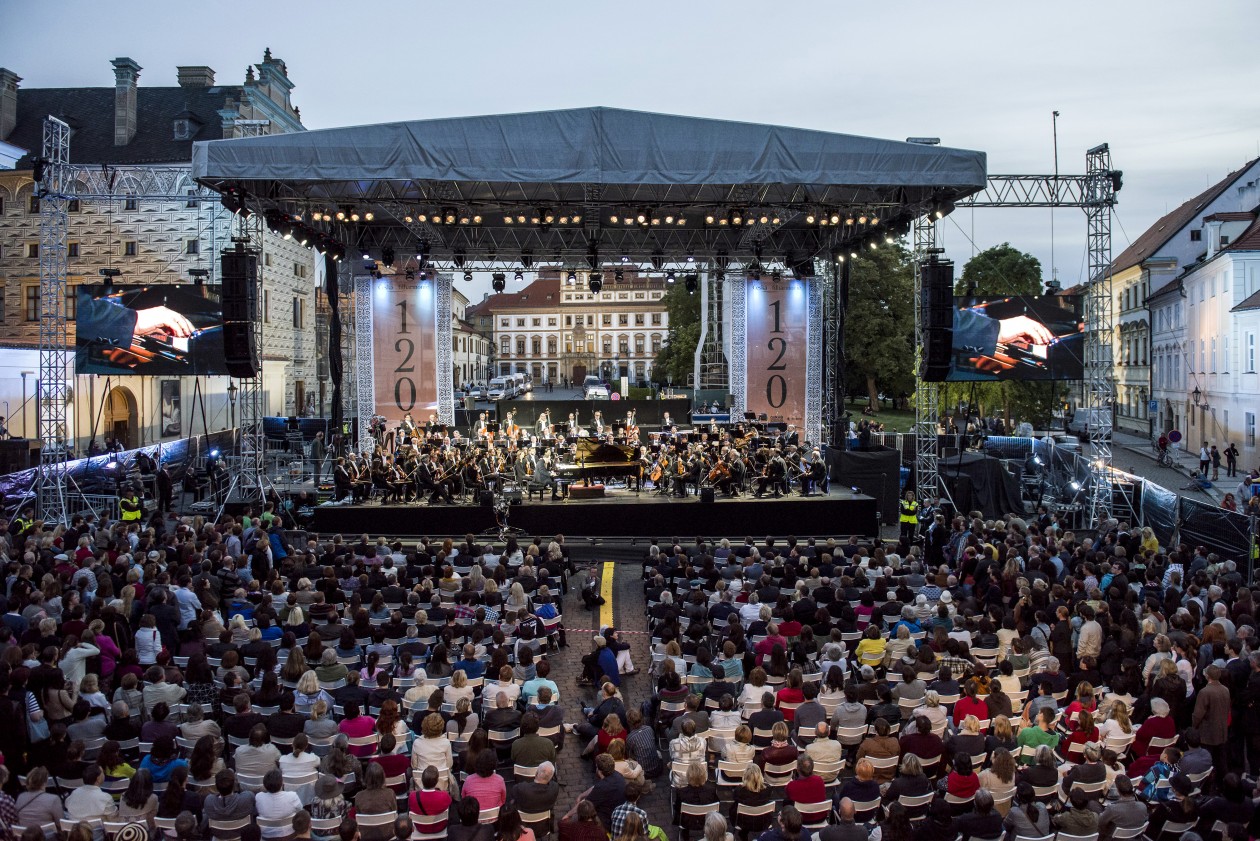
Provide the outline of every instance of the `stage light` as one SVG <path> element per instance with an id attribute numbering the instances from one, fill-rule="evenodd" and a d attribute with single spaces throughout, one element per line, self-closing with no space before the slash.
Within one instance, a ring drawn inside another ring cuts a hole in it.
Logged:
<path id="1" fill-rule="evenodd" d="M 759 268 L 754 267 L 748 270 L 747 275 L 750 280 L 756 281 L 760 281 L 761 273 Z"/>
<path id="2" fill-rule="evenodd" d="M 210 458 L 218 458 L 220 455 L 220 451 L 217 449 L 213 449 L 208 454 Z"/>
<path id="3" fill-rule="evenodd" d="M 466 216 L 460 216 L 460 224 L 467 225 L 470 221 L 470 217 Z"/>
<path id="4" fill-rule="evenodd" d="M 718 225 L 721 226 L 728 226 L 729 222 L 728 218 L 724 217 L 719 220 Z"/>
<path id="5" fill-rule="evenodd" d="M 649 216 L 643 211 L 639 211 L 635 218 L 636 221 L 640 224 L 645 224 Z"/>
<path id="6" fill-rule="evenodd" d="M 412 224 L 414 220 L 412 216 L 407 214 L 404 218 L 405 223 L 410 224 Z"/>
<path id="7" fill-rule="evenodd" d="M 714 273 L 714 277 L 717 283 L 723 283 L 725 279 L 725 271 L 719 270 Z"/>
<path id="8" fill-rule="evenodd" d="M 473 279 L 473 271 L 466 269 L 463 273 L 463 280 L 466 282 L 471 282 Z"/>
<path id="9" fill-rule="evenodd" d="M 392 267 L 395 260 L 395 253 L 393 247 L 387 246 L 382 249 L 382 263 L 387 267 Z"/>
<path id="10" fill-rule="evenodd" d="M 555 218 L 554 213 L 548 210 L 543 212 L 542 215 L 543 220 L 548 224 L 552 224 Z"/>
<path id="11" fill-rule="evenodd" d="M 880 217 L 873 215 L 870 218 L 870 225 L 878 225 L 880 222 Z"/>
<path id="12" fill-rule="evenodd" d="M 620 262 L 624 264 L 625 263 L 629 263 L 630 259 L 628 253 L 622 253 L 620 257 Z"/>
<path id="13" fill-rule="evenodd" d="M 567 275 L 567 284 L 571 285 L 575 284 L 577 279 L 576 272 L 570 270 Z"/>
<path id="14" fill-rule="evenodd" d="M 689 263 L 694 263 L 695 261 L 694 250 L 688 250 L 686 260 Z"/>
<path id="15" fill-rule="evenodd" d="M 592 273 L 588 278 L 588 288 L 591 293 L 597 294 L 602 290 L 603 282 L 602 277 L 597 273 Z"/>
<path id="16" fill-rule="evenodd" d="M 782 274 L 779 270 L 775 270 L 771 272 L 771 279 L 774 284 L 779 284 L 782 280 Z"/>
<path id="17" fill-rule="evenodd" d="M 771 219 L 771 223 L 776 226 L 780 224 L 780 216 L 774 215 Z"/>
<path id="18" fill-rule="evenodd" d="M 365 261 L 369 261 L 372 259 L 369 251 L 364 250 L 362 254 L 362 259 Z"/>
<path id="19" fill-rule="evenodd" d="M 358 222 L 360 218 L 357 211 L 350 214 L 350 220 L 353 222 Z"/>
<path id="20" fill-rule="evenodd" d="M 619 218 L 618 214 L 614 213 L 610 215 L 610 222 L 613 224 L 619 224 Z"/>
<path id="21" fill-rule="evenodd" d="M 730 223 L 733 225 L 741 225 L 743 218 L 742 213 L 738 210 L 731 210 L 729 214 Z"/>
<path id="22" fill-rule="evenodd" d="M 569 217 L 566 215 L 559 217 L 559 223 L 562 225 L 567 225 L 569 221 Z"/>
<path id="23" fill-rule="evenodd" d="M 504 220 L 505 224 L 510 225 L 514 222 L 513 217 L 509 215 L 505 215 Z"/>
<path id="24" fill-rule="evenodd" d="M 858 223 L 864 225 L 867 223 L 867 216 L 864 214 L 858 216 Z"/>
<path id="25" fill-rule="evenodd" d="M 895 240 L 894 237 L 890 235 L 886 235 L 885 242 L 890 245 L 895 244 Z"/>
<path id="26" fill-rule="evenodd" d="M 365 221 L 370 222 L 374 220 L 374 213 L 370 212 L 365 212 L 364 217 Z"/>
<path id="27" fill-rule="evenodd" d="M 806 214 L 806 222 L 809 224 L 814 224 L 816 220 L 816 216 L 812 213 Z"/>
<path id="28" fill-rule="evenodd" d="M 624 274 L 623 270 L 619 268 L 614 273 L 614 278 L 615 282 L 620 283 L 624 280 Z"/>
<path id="29" fill-rule="evenodd" d="M 675 283 L 676 277 L 674 270 L 669 270 L 666 275 L 666 281 L 671 284 Z"/>
<path id="30" fill-rule="evenodd" d="M 445 213 L 445 220 L 446 224 L 454 224 L 456 217 L 455 211 L 451 209 L 447 209 Z"/>
<path id="31" fill-rule="evenodd" d="M 664 259 L 663 252 L 659 250 L 653 252 L 650 258 L 650 263 L 654 269 L 658 271 L 662 269 L 664 264 Z"/>
<path id="32" fill-rule="evenodd" d="M 408 281 L 414 281 L 416 275 L 414 270 L 408 269 L 405 273 L 405 279 Z"/>
<path id="33" fill-rule="evenodd" d="M 517 219 L 518 224 L 524 224 L 526 220 L 525 214 L 518 214 Z"/>
<path id="34" fill-rule="evenodd" d="M 505 273 L 497 272 L 492 275 L 492 289 L 496 292 L 503 292 L 506 285 L 506 278 Z"/>
<path id="35" fill-rule="evenodd" d="M 833 212 L 829 218 L 830 223 L 833 225 L 839 224 L 840 220 L 840 216 L 836 213 Z"/>
<path id="36" fill-rule="evenodd" d="M 844 263 L 846 258 L 842 255 L 837 254 L 835 257 L 835 261 L 838 263 Z"/>
<path id="37" fill-rule="evenodd" d="M 698 287 L 698 276 L 695 274 L 687 274 L 684 279 L 684 285 L 688 294 L 694 294 Z"/>
<path id="38" fill-rule="evenodd" d="M 678 226 L 685 226 L 687 220 L 682 216 L 678 216 L 675 223 Z"/>
<path id="39" fill-rule="evenodd" d="M 580 224 L 582 217 L 576 214 L 572 218 L 572 222 L 575 224 Z"/>
<path id="40" fill-rule="evenodd" d="M 762 225 L 769 223 L 769 217 L 764 214 L 761 215 L 759 220 Z"/>
<path id="41" fill-rule="evenodd" d="M 483 218 L 479 214 L 472 217 L 474 224 L 481 224 Z"/>
<path id="42" fill-rule="evenodd" d="M 524 276 L 522 271 L 518 270 L 514 272 L 514 280 L 518 283 L 523 282 Z"/>
<path id="43" fill-rule="evenodd" d="M 855 224 L 855 219 L 851 216 L 847 216 L 845 220 L 845 225 L 851 226 Z"/>
<path id="44" fill-rule="evenodd" d="M 870 250 L 874 251 L 878 249 L 878 246 L 876 242 L 872 241 L 869 244 Z"/>
<path id="45" fill-rule="evenodd" d="M 850 251 L 850 258 L 853 259 L 857 259 L 858 255 L 856 251 L 852 251 L 851 253 Z"/>
<path id="46" fill-rule="evenodd" d="M 346 215 L 344 211 L 338 210 L 336 214 L 337 221 L 343 221 L 346 219 Z"/>
<path id="47" fill-rule="evenodd" d="M 629 226 L 634 224 L 635 220 L 627 215 L 624 219 L 625 225 Z"/>
<path id="48" fill-rule="evenodd" d="M 1068 484 L 1068 488 L 1073 492 L 1077 492 L 1081 490 L 1082 486 L 1078 481 L 1073 480 Z"/>
<path id="49" fill-rule="evenodd" d="M 705 217 L 706 224 L 713 224 L 715 220 L 715 216 L 711 213 L 707 213 Z"/>
<path id="50" fill-rule="evenodd" d="M 667 214 L 665 217 L 665 224 L 673 224 L 674 220 L 673 214 Z"/>
<path id="51" fill-rule="evenodd" d="M 948 201 L 935 202 L 932 207 L 931 214 L 936 220 L 943 219 L 954 211 L 955 207 L 955 203 Z"/>

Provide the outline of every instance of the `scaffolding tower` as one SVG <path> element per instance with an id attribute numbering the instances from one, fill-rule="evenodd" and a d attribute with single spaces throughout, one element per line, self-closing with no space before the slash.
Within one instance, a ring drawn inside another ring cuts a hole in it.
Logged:
<path id="1" fill-rule="evenodd" d="M 40 219 L 39 263 L 40 267 L 39 378 L 37 389 L 37 423 L 40 446 L 40 465 L 36 491 L 40 517 L 46 522 L 68 523 L 65 487 L 70 432 L 68 428 L 66 407 L 71 395 L 66 299 L 67 281 L 67 243 L 68 231 L 70 127 L 61 120 L 50 116 L 44 121 L 41 158 L 36 165 L 36 193 L 39 197 Z"/>

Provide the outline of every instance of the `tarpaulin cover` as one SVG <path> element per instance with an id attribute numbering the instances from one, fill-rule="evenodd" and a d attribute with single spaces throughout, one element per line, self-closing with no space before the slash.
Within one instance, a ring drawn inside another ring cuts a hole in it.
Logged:
<path id="1" fill-rule="evenodd" d="M 1195 499 L 1181 498 L 1179 503 L 1181 520 L 1179 534 L 1179 542 L 1194 546 L 1203 545 L 1227 559 L 1246 561 L 1250 549 L 1249 520 L 1247 516 L 1226 510 Z"/>
<path id="2" fill-rule="evenodd" d="M 946 483 L 956 507 L 960 511 L 980 510 L 986 518 L 1002 517 L 1011 512 L 1022 512 L 1024 508 L 1018 479 L 1007 471 L 1000 460 L 979 453 L 967 452 L 938 461 L 938 472 Z"/>
<path id="3" fill-rule="evenodd" d="M 143 452 L 155 458 L 160 445 L 162 465 L 166 466 L 176 484 L 181 481 L 188 466 L 211 448 L 230 449 L 233 437 L 231 430 L 124 451 L 116 456 L 100 455 L 68 462 L 66 468 L 68 477 L 67 490 L 89 494 L 112 495 L 116 492 L 118 471 L 125 475 L 134 473 L 136 456 Z M 27 501 L 34 487 L 37 470 L 30 469 L 0 476 L 0 500 L 6 514 L 12 514 L 22 502 Z M 119 467 L 110 466 L 116 461 Z"/>
<path id="4" fill-rule="evenodd" d="M 845 487 L 859 487 L 862 493 L 876 498 L 882 522 L 887 524 L 898 522 L 898 500 L 900 485 L 900 453 L 892 448 L 880 447 L 866 450 L 828 450 L 829 474 L 833 483 Z"/>
<path id="5" fill-rule="evenodd" d="M 1143 482 L 1141 494 L 1141 522 L 1152 529 L 1161 546 L 1168 547 L 1173 545 L 1177 525 L 1178 505 L 1178 497 L 1176 493 L 1151 482 Z"/>
<path id="6" fill-rule="evenodd" d="M 597 107 L 566 110 L 410 121 L 194 143 L 192 159 L 193 177 L 215 181 L 272 180 L 331 182 L 423 180 L 504 183 L 582 183 L 638 185 L 771 184 L 883 186 L 904 184 L 925 187 L 962 188 L 965 194 L 986 186 L 985 153 L 803 129 Z"/>

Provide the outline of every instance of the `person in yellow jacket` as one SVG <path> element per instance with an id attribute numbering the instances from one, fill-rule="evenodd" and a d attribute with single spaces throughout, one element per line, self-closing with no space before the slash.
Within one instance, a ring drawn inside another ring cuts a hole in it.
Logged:
<path id="1" fill-rule="evenodd" d="M 919 522 L 919 504 L 914 495 L 913 491 L 906 491 L 904 498 L 900 503 L 900 513 L 899 520 L 901 541 L 908 545 L 912 544 L 915 538 Z"/>
<path id="2" fill-rule="evenodd" d="M 120 519 L 124 522 L 139 522 L 142 516 L 142 505 L 133 487 L 126 491 L 119 501 L 120 510 L 121 514 Z"/>

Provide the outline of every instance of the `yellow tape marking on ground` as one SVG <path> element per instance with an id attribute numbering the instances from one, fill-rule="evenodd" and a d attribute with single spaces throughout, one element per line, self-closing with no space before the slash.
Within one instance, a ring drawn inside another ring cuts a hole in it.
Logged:
<path id="1" fill-rule="evenodd" d="M 600 611 L 600 623 L 601 627 L 614 625 L 613 595 L 614 562 L 606 562 L 602 565 L 601 594 L 604 601 Z"/>

